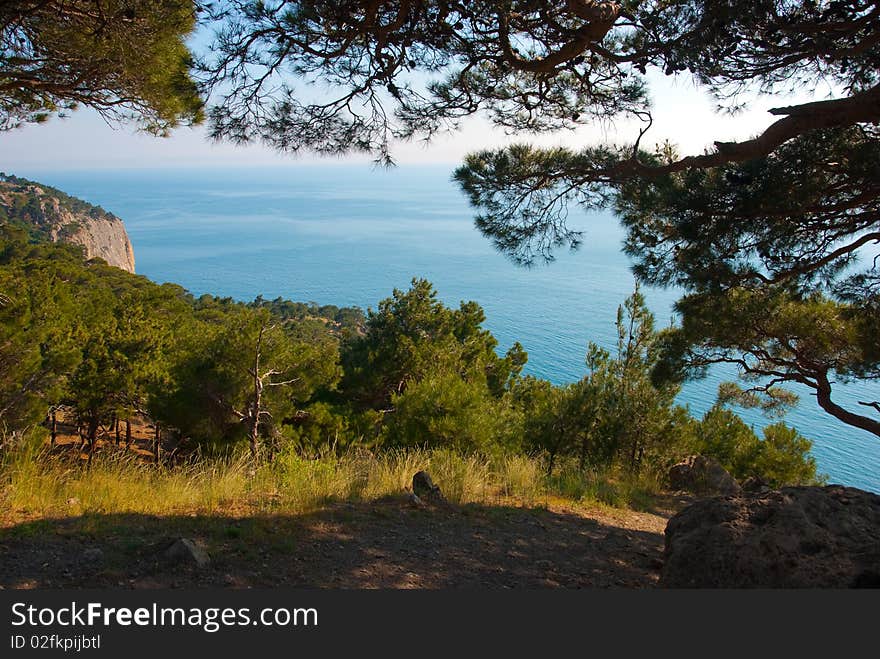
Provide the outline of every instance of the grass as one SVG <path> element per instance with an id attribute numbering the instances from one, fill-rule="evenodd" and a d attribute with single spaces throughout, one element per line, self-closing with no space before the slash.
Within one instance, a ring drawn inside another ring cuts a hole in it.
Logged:
<path id="1" fill-rule="evenodd" d="M 341 456 L 305 459 L 293 453 L 283 453 L 254 472 L 246 456 L 226 459 L 196 459 L 172 469 L 155 467 L 124 451 L 107 450 L 96 454 L 91 467 L 47 454 L 38 444 L 8 453 L 0 467 L 0 506 L 17 517 L 42 517 L 108 513 L 241 515 L 257 512 L 307 513 L 335 501 L 367 501 L 401 493 L 418 470 L 426 469 L 451 503 L 544 505 L 558 503 L 644 509 L 659 488 L 650 478 L 636 478 L 606 471 L 580 471 L 566 464 L 549 478 L 541 460 L 519 455 L 492 458 L 445 451 L 352 451 Z"/>

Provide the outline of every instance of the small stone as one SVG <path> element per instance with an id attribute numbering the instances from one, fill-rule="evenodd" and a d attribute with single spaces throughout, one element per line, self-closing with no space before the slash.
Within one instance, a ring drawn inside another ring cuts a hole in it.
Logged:
<path id="1" fill-rule="evenodd" d="M 104 557 L 103 551 L 99 548 L 88 548 L 83 553 L 83 560 L 90 562 L 95 562 L 102 561 Z"/>
<path id="2" fill-rule="evenodd" d="M 432 494 L 439 489 L 433 482 L 429 474 L 425 471 L 419 471 L 412 477 L 412 490 L 415 495 L 421 498 L 423 498 Z"/>
<path id="3" fill-rule="evenodd" d="M 210 563 L 210 558 L 206 551 L 199 547 L 193 540 L 186 538 L 180 538 L 175 541 L 165 549 L 162 555 L 170 564 L 182 563 L 186 563 L 194 565 L 199 568 L 206 568 Z"/>
<path id="4" fill-rule="evenodd" d="M 771 488 L 768 483 L 758 476 L 750 476 L 742 482 L 742 491 L 747 492 L 762 493 L 769 492 Z"/>
<path id="5" fill-rule="evenodd" d="M 434 484 L 429 474 L 425 471 L 419 471 L 413 476 L 412 483 L 412 493 L 421 500 L 427 502 L 447 504 L 447 502 L 441 491 L 440 487 Z"/>

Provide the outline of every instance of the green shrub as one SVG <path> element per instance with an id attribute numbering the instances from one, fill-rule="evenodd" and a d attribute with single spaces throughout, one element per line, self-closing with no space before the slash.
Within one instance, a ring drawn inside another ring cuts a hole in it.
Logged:
<path id="1" fill-rule="evenodd" d="M 468 382 L 456 374 L 441 373 L 410 384 L 402 394 L 393 396 L 392 401 L 394 412 L 388 415 L 383 437 L 387 445 L 395 447 L 422 447 L 432 449 L 453 449 L 465 452 L 494 452 L 505 443 L 508 427 L 508 416 L 505 403 L 493 398 L 483 382 Z"/>
<path id="2" fill-rule="evenodd" d="M 699 424 L 696 433 L 696 452 L 715 458 L 739 481 L 752 476 L 758 477 L 775 487 L 786 485 L 815 483 L 821 480 L 817 475 L 815 460 L 808 454 L 813 444 L 792 428 L 781 422 L 766 427 L 761 438 L 733 412 L 717 405 L 708 411 Z"/>

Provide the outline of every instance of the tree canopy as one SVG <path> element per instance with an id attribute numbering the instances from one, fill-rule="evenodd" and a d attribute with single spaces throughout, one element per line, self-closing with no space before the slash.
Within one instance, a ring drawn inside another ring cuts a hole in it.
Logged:
<path id="1" fill-rule="evenodd" d="M 483 326 L 484 312 L 474 301 L 447 308 L 428 281 L 416 278 L 408 290 L 396 290 L 373 311 L 259 298 L 249 304 L 205 295 L 195 298 L 173 283 L 160 285 L 97 260 L 84 260 L 81 248 L 33 240 L 23 229 L 0 222 L 0 339 L 0 459 L 16 446 L 23 447 L 41 423 L 56 434 L 56 416 L 78 430 L 90 464 L 94 449 L 143 452 L 131 427 L 150 427 L 149 452 L 157 466 L 171 466 L 206 451 L 227 455 L 247 443 L 254 465 L 279 461 L 282 468 L 303 458 L 363 450 L 428 448 L 494 460 L 526 455 L 545 461 L 549 477 L 583 483 L 594 470 L 662 478 L 669 465 L 694 452 L 713 455 L 742 477 L 753 475 L 778 483 L 811 482 L 816 476 L 808 441 L 782 423 L 766 429 L 764 442 L 734 415 L 719 406 L 701 421 L 673 401 L 679 388 L 674 382 L 654 386 L 650 378 L 664 340 L 638 291 L 623 304 L 617 318 L 617 349 L 613 354 L 594 345 L 588 347 L 586 376 L 578 383 L 560 386 L 520 373 L 528 357 L 518 342 L 499 355 L 497 340 Z M 126 429 L 122 446 L 120 421 Z"/>
<path id="2" fill-rule="evenodd" d="M 552 259 L 559 248 L 578 246 L 583 234 L 568 222 L 570 205 L 615 210 L 628 232 L 625 246 L 643 283 L 682 286 L 681 327 L 665 333 L 666 358 L 658 360 L 655 381 L 697 375 L 717 360 L 737 364 L 745 375 L 769 377 L 746 392 L 777 395 L 779 385 L 794 381 L 809 387 L 821 407 L 846 423 L 880 435 L 880 400 L 868 394 L 856 409 L 846 409 L 832 397 L 836 381 L 880 379 L 880 274 L 878 267 L 880 177 L 880 4 L 870 0 L 598 0 L 337 2 L 269 0 L 222 0 L 212 5 L 185 0 L 13 0 L 0 7 L 0 129 L 85 104 L 107 117 L 132 119 L 160 135 L 181 122 L 201 120 L 203 98 L 210 98 L 210 133 L 216 138 L 242 142 L 257 139 L 283 151 L 372 152 L 380 162 L 391 162 L 394 139 L 425 138 L 459 127 L 462 118 L 480 113 L 510 132 L 527 134 L 625 118 L 642 122 L 631 141 L 572 148 L 539 148 L 523 144 L 471 154 L 454 176 L 478 211 L 476 225 L 500 249 L 520 264 Z M 772 108 L 765 131 L 737 142 L 717 141 L 702 154 L 682 155 L 673 143 L 648 147 L 653 122 L 647 76 L 649 69 L 689 77 L 716 96 L 722 109 L 737 110 L 756 94 L 782 96 L 791 90 L 828 87 L 828 98 Z M 196 59 L 184 43 L 199 17 L 215 29 L 215 41 Z M 741 327 L 725 330 L 706 320 L 748 313 Z M 779 323 L 762 322 L 769 309 L 781 312 Z M 822 319 L 808 325 L 797 318 Z"/>
<path id="3" fill-rule="evenodd" d="M 133 120 L 146 130 L 162 135 L 178 124 L 197 122 L 202 119 L 202 101 L 198 87 L 190 72 L 192 57 L 185 41 L 195 27 L 197 6 L 192 0 L 5 0 L 0 6 L 0 130 L 13 128 L 23 123 L 44 121 L 54 113 L 62 113 L 80 105 L 91 106 L 107 119 Z"/>
<path id="4" fill-rule="evenodd" d="M 367 405 L 378 407 L 388 404 L 394 395 L 403 393 L 410 383 L 421 380 L 430 374 L 446 373 L 471 382 L 478 381 L 493 395 L 500 396 L 522 369 L 528 357 L 517 341 L 502 358 L 496 354 L 497 340 L 482 325 L 486 315 L 476 302 L 462 302 L 458 309 L 450 309 L 439 301 L 431 283 L 423 279 L 414 279 L 408 292 L 395 289 L 392 296 L 380 302 L 378 310 L 368 312 L 364 336 L 353 339 L 345 348 L 342 358 L 347 373 L 342 386 L 349 395 Z"/>
<path id="5" fill-rule="evenodd" d="M 837 378 L 877 379 L 879 349 L 876 331 L 880 290 L 876 247 L 880 241 L 880 157 L 880 4 L 869 0 L 670 0 L 562 0 L 459 2 L 280 2 L 229 0 L 210 14 L 219 27 L 211 56 L 200 62 L 202 79 L 221 96 L 210 112 L 212 135 L 237 141 L 259 139 L 281 150 L 332 153 L 367 150 L 388 163 L 393 139 L 430 136 L 459 126 L 462 118 L 479 112 L 510 132 L 532 133 L 624 118 L 642 122 L 631 142 L 570 148 L 539 148 L 524 144 L 471 154 L 454 176 L 478 211 L 477 228 L 520 264 L 552 259 L 557 248 L 577 247 L 583 235 L 568 223 L 570 205 L 615 210 L 629 232 L 625 246 L 643 283 L 682 286 L 688 296 L 679 307 L 684 325 L 668 342 L 667 377 L 693 374 L 720 349 L 759 359 L 776 383 L 799 382 L 811 388 L 821 406 L 845 422 L 880 435 L 879 402 L 868 396 L 858 410 L 843 410 L 830 396 Z M 775 95 L 825 85 L 831 92 L 828 98 L 772 108 L 765 131 L 738 142 L 717 141 L 700 154 L 682 155 L 673 143 L 648 147 L 652 119 L 647 77 L 648 69 L 689 77 L 716 96 L 722 108 L 735 111 L 756 94 Z M 784 300 L 789 318 L 823 308 L 843 322 L 815 328 L 723 337 L 693 315 L 711 306 L 714 313 L 734 318 L 743 295 L 751 298 L 754 310 Z M 843 362 L 835 352 L 843 341 L 849 346 Z M 832 341 L 820 334 L 839 330 Z"/>

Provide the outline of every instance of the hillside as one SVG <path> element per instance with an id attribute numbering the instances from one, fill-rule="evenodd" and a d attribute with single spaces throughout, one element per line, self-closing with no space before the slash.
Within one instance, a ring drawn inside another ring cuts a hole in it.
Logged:
<path id="1" fill-rule="evenodd" d="M 134 272 L 135 262 L 132 246 L 121 219 L 99 207 L 94 206 L 54 188 L 22 178 L 0 173 L 0 220 L 25 229 L 33 240 L 48 240 L 78 245 L 84 248 L 86 259 L 101 258 L 109 264 L 130 272 Z"/>

